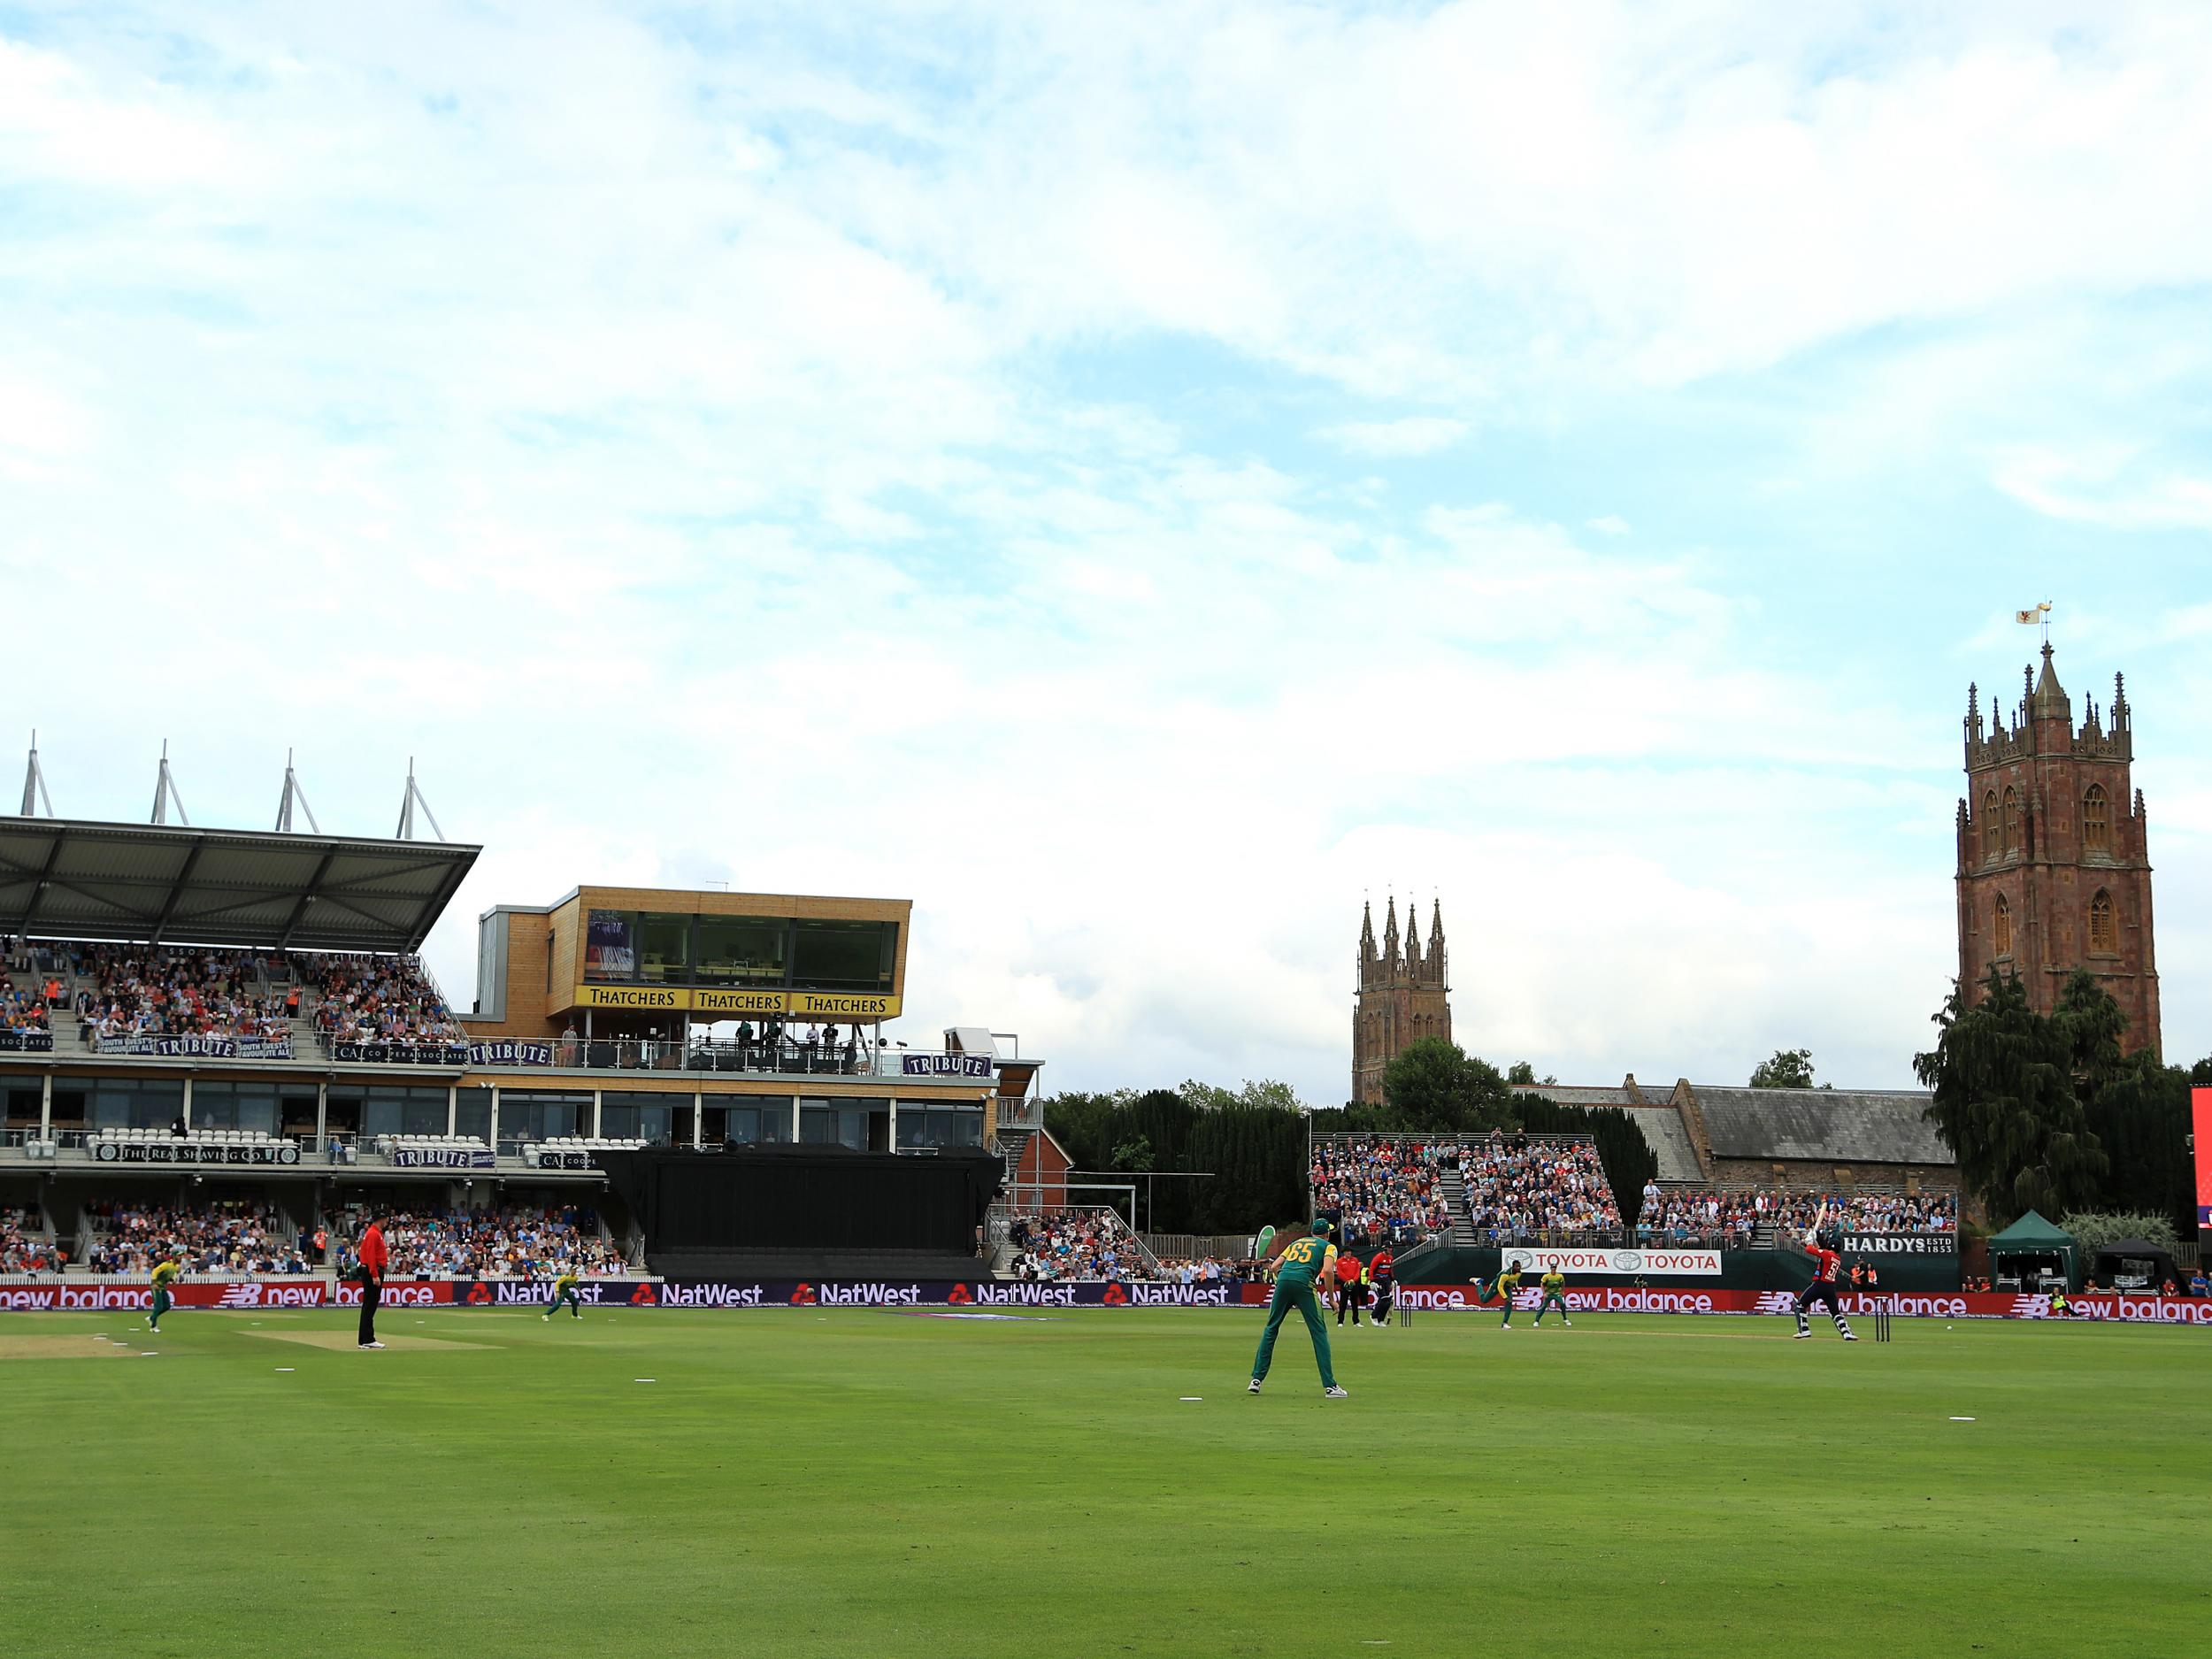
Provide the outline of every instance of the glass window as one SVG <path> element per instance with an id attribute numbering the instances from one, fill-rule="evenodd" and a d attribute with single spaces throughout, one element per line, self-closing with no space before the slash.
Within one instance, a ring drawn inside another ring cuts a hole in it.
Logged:
<path id="1" fill-rule="evenodd" d="M 2117 955 L 2118 939 L 2115 910 L 2108 892 L 2101 889 L 2093 898 L 2089 912 L 2091 952 L 2101 955 Z"/>
<path id="2" fill-rule="evenodd" d="M 702 916 L 699 919 L 698 982 L 709 985 L 782 985 L 786 975 L 791 924 L 784 918 Z"/>
<path id="3" fill-rule="evenodd" d="M 498 1133 L 502 1142 L 577 1135 L 587 1132 L 592 1103 L 591 1094 L 501 1090 L 497 1104 Z"/>
<path id="4" fill-rule="evenodd" d="M 183 1102 L 182 1079 L 108 1079 L 95 1082 L 90 1090 L 90 1129 L 131 1128 L 166 1129 L 181 1112 Z"/>
<path id="5" fill-rule="evenodd" d="M 2083 811 L 2083 837 L 2085 848 L 2094 850 L 2109 850 L 2110 841 L 2108 798 L 2101 785 L 2093 784 L 2085 795 Z"/>
<path id="6" fill-rule="evenodd" d="M 803 1102 L 800 1116 L 800 1141 L 805 1144 L 840 1145 L 864 1152 L 868 1147 L 868 1110 L 864 1107 L 849 1107 Z"/>
<path id="7" fill-rule="evenodd" d="M 683 1142 L 688 1145 L 689 1100 L 687 1096 L 641 1092 L 609 1092 L 602 1094 L 600 1134 L 610 1139 L 640 1138 L 655 1144 L 667 1143 L 680 1112 L 685 1129 Z"/>
<path id="8" fill-rule="evenodd" d="M 6 1090 L 6 1115 L 5 1126 L 10 1129 L 36 1129 L 41 1120 L 42 1089 L 38 1087 L 16 1086 Z"/>
<path id="9" fill-rule="evenodd" d="M 273 1133 L 277 1133 L 279 1112 L 278 1096 L 275 1086 L 196 1081 L 193 1092 L 191 1120 L 194 1128 L 231 1129 Z"/>
<path id="10" fill-rule="evenodd" d="M 636 912 L 593 910 L 588 913 L 584 950 L 583 974 L 587 981 L 619 981 L 634 979 L 638 969 Z"/>
<path id="11" fill-rule="evenodd" d="M 442 1135 L 447 1133 L 449 1092 L 444 1088 L 373 1088 L 365 1091 L 361 1106 L 360 1133 L 371 1137 L 395 1134 L 415 1136 Z"/>
<path id="12" fill-rule="evenodd" d="M 938 1107 L 901 1102 L 897 1116 L 898 1147 L 963 1148 L 981 1146 L 983 1139 L 983 1113 L 981 1109 Z"/>
<path id="13" fill-rule="evenodd" d="M 795 924 L 793 984 L 798 987 L 832 991 L 887 993 L 891 989 L 897 927 L 895 923 L 801 920 Z"/>
<path id="14" fill-rule="evenodd" d="M 690 935 L 694 918 L 685 914 L 646 913 L 641 918 L 639 931 L 641 978 L 649 982 L 688 983 L 690 972 Z"/>
<path id="15" fill-rule="evenodd" d="M 488 1087 L 463 1087 L 457 1090 L 455 1134 L 488 1141 L 490 1133 L 491 1088 Z"/>
<path id="16" fill-rule="evenodd" d="M 732 1106 L 726 1110 L 724 1134 L 727 1141 L 734 1144 L 784 1143 L 790 1140 L 791 1110 L 787 1101 L 760 1106 Z"/>

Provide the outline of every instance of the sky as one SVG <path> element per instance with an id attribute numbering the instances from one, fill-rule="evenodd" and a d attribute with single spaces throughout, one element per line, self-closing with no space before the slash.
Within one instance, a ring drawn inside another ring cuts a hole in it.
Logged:
<path id="1" fill-rule="evenodd" d="M 444 833 L 485 851 L 426 950 L 449 997 L 471 999 L 477 914 L 595 882 L 912 898 L 904 1038 L 920 1047 L 955 1023 L 1017 1033 L 1049 1089 L 1281 1078 L 1325 1105 L 1348 1092 L 1354 951 L 1363 902 L 1442 902 L 1462 1045 L 1573 1082 L 1739 1081 L 1777 1048 L 1809 1048 L 1824 1080 L 1904 1087 L 1955 967 L 1952 877 L 1967 684 L 2008 704 L 2039 639 L 2013 612 L 2049 599 L 2058 673 L 2078 700 L 2126 673 L 2154 865 L 2167 1054 L 2212 1053 L 2212 10 L 2196 4 L 1147 5 L 0 4 L 0 602 L 17 723 L 65 817 L 142 820 L 165 739 L 193 824 L 272 825 L 288 749 L 326 831 L 390 834 L 411 757 Z"/>

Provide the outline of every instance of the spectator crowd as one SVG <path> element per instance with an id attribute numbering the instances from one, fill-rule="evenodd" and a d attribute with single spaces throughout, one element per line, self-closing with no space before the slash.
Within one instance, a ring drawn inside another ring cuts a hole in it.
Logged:
<path id="1" fill-rule="evenodd" d="M 293 960 L 303 979 L 314 987 L 319 1000 L 313 1015 L 317 1032 L 328 1041 L 427 1044 L 465 1042 L 466 1035 L 414 957 L 295 954 Z"/>
<path id="2" fill-rule="evenodd" d="M 11 979 L 0 978 L 0 1031 L 50 1031 L 50 1007 L 61 1002 L 59 981 L 36 982 L 30 988 L 17 986 Z"/>
<path id="3" fill-rule="evenodd" d="M 236 1201 L 196 1207 L 173 1207 L 108 1202 L 87 1206 L 86 1214 L 93 1230 L 86 1263 L 97 1274 L 144 1274 L 161 1260 L 175 1258 L 188 1274 L 300 1273 L 309 1269 L 296 1243 L 287 1240 L 281 1218 L 274 1206 Z"/>
<path id="4" fill-rule="evenodd" d="M 1690 1243 L 1711 1240 L 1727 1248 L 1747 1246 L 1755 1229 L 1770 1225 L 1779 1239 L 1801 1238 L 1815 1223 L 1824 1204 L 1830 1206 L 1830 1221 L 1847 1233 L 1955 1233 L 1957 1226 L 1956 1194 L 1950 1193 L 1825 1192 L 1770 1188 L 1659 1188 L 1655 1182 L 1647 1184 L 1637 1230 L 1640 1240 Z"/>
<path id="5" fill-rule="evenodd" d="M 289 1036 L 288 1011 L 283 997 L 259 988 L 266 963 L 263 953 L 203 949 L 171 950 L 148 946 L 80 944 L 67 947 L 77 987 L 73 1002 L 83 1041 L 139 1037 L 197 1037 L 279 1043 Z"/>
<path id="6" fill-rule="evenodd" d="M 1458 1165 L 1462 1150 L 1455 1143 L 1379 1137 L 1315 1141 L 1310 1174 L 1315 1212 L 1336 1217 L 1340 1240 L 1356 1247 L 1385 1240 L 1396 1247 L 1448 1229 L 1451 1223 L 1443 1194 L 1443 1171 Z"/>
<path id="7" fill-rule="evenodd" d="M 615 1276 L 628 1270 L 622 1252 L 603 1237 L 595 1211 L 582 1206 L 508 1206 L 480 1210 L 440 1210 L 387 1214 L 380 1224 L 390 1257 L 389 1279 L 542 1278 L 570 1271 L 586 1277 Z"/>
<path id="8" fill-rule="evenodd" d="M 11 1207 L 0 1209 L 0 1275 L 35 1273 L 58 1271 L 58 1258 L 54 1246 L 46 1238 L 42 1219 L 36 1211 Z"/>
<path id="9" fill-rule="evenodd" d="M 1480 1240 L 1488 1243 L 1522 1242 L 1545 1234 L 1579 1233 L 1620 1236 L 1622 1219 L 1594 1142 L 1496 1134 L 1465 1146 L 1460 1165 L 1470 1218 Z"/>

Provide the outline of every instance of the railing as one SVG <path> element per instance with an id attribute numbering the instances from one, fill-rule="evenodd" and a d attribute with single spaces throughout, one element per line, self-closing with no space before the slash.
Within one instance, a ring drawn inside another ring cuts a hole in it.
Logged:
<path id="1" fill-rule="evenodd" d="M 684 1042 L 673 1041 L 565 1037 L 547 1039 L 480 1039 L 465 1043 L 348 1042 L 320 1039 L 325 1056 L 335 1064 L 767 1075 L 871 1077 L 889 1079 L 987 1081 L 994 1071 L 988 1056 L 805 1043 L 787 1040 L 781 1042 Z"/>
<path id="2" fill-rule="evenodd" d="M 996 1098 L 995 1125 L 1000 1130 L 1038 1130 L 1043 1127 L 1042 1103 L 1041 1099 L 1026 1096 L 1018 1099 L 1001 1096 Z"/>

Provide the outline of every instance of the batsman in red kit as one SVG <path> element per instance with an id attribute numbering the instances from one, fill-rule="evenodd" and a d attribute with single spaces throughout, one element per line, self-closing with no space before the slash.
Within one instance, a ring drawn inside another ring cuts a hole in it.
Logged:
<path id="1" fill-rule="evenodd" d="M 1797 1297 L 1794 1307 L 1798 1340 L 1809 1339 L 1811 1333 L 1808 1315 L 1813 1305 L 1824 1303 L 1844 1340 L 1856 1341 L 1840 1304 L 1837 1279 L 1840 1265 L 1840 1232 L 1825 1226 L 1829 1207 L 1824 1203 L 1804 1239 L 1805 1248 L 1814 1256 L 1814 1279 Z"/>

